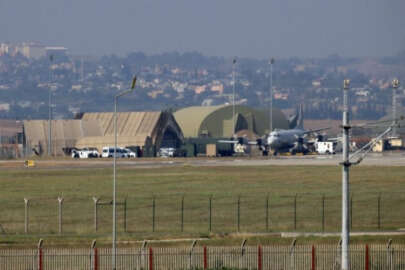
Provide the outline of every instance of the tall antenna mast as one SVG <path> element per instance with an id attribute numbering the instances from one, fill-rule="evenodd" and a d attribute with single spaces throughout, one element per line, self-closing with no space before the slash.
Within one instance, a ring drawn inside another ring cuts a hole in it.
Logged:
<path id="1" fill-rule="evenodd" d="M 234 58 L 233 61 L 232 68 L 233 86 L 233 96 L 232 101 L 233 105 L 232 122 L 232 137 L 235 133 L 235 72 L 236 58 Z"/>
<path id="2" fill-rule="evenodd" d="M 397 97 L 396 95 L 397 89 L 399 86 L 399 81 L 398 79 L 394 79 L 392 82 L 393 92 L 392 102 L 393 118 L 393 122 L 392 137 L 397 137 L 397 129 L 396 125 L 397 121 L 397 101 L 396 102 Z"/>
<path id="3" fill-rule="evenodd" d="M 270 61 L 270 87 L 269 91 L 270 99 L 269 118 L 269 133 L 272 132 L 273 128 L 273 124 L 272 126 L 273 120 L 273 114 L 272 110 L 273 106 L 273 95 L 272 76 L 273 68 L 274 58 L 271 58 Z"/>

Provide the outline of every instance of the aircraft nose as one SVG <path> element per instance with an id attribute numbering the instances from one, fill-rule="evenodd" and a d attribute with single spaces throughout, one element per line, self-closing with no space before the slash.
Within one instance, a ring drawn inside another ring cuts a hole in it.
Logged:
<path id="1" fill-rule="evenodd" d="M 268 143 L 270 147 L 274 147 L 277 143 L 277 138 L 273 137 L 269 137 L 268 139 Z"/>

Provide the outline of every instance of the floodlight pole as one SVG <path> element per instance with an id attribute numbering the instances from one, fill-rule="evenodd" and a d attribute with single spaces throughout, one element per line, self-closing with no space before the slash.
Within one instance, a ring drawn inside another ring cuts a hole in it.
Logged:
<path id="1" fill-rule="evenodd" d="M 394 79 L 392 82 L 393 92 L 392 102 L 393 118 L 393 124 L 392 133 L 392 137 L 397 137 L 397 129 L 396 125 L 397 121 L 396 117 L 397 111 L 396 106 L 397 108 L 397 95 L 396 97 L 398 86 L 399 88 L 399 81 L 398 79 Z"/>
<path id="2" fill-rule="evenodd" d="M 343 150 L 342 171 L 342 239 L 341 270 L 349 270 L 350 261 L 349 252 L 350 231 L 349 208 L 349 169 L 351 165 L 349 158 L 349 131 L 351 127 L 349 124 L 349 108 L 348 95 L 350 80 L 344 80 L 343 94 L 343 121 L 342 125 L 343 133 L 343 144 L 342 146 Z"/>
<path id="3" fill-rule="evenodd" d="M 273 69 L 274 58 L 271 58 L 270 63 L 270 94 L 269 92 L 270 97 L 270 101 L 269 116 L 269 122 L 270 120 L 269 127 L 269 133 L 272 132 L 273 128 L 273 124 L 272 126 L 273 120 L 273 114 L 272 110 L 273 106 L 273 85 L 272 87 L 273 79 L 272 77 Z"/>
<path id="4" fill-rule="evenodd" d="M 128 90 L 123 91 L 114 96 L 114 145 L 113 168 L 113 216 L 112 249 L 112 270 L 116 270 L 116 167 L 117 133 L 117 106 L 118 98 L 126 94 L 128 94 L 134 91 L 135 86 L 136 82 L 136 76 L 135 76 L 132 81 L 131 88 Z"/>
<path id="5" fill-rule="evenodd" d="M 233 59 L 232 69 L 233 87 L 233 95 L 232 102 L 233 106 L 232 119 L 232 136 L 234 136 L 235 132 L 235 82 L 235 72 L 236 58 Z"/>
<path id="6" fill-rule="evenodd" d="M 48 144 L 48 156 L 51 156 L 52 150 L 52 129 L 51 125 L 52 115 L 51 94 L 52 94 L 51 86 L 52 76 L 52 72 L 51 68 L 52 68 L 53 55 L 50 55 L 49 60 L 50 58 L 49 77 L 49 82 L 48 87 L 49 85 L 48 102 Z"/>

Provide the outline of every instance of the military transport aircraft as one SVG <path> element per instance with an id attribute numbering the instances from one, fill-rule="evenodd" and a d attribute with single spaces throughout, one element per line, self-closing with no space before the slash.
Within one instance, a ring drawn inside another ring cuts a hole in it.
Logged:
<path id="1" fill-rule="evenodd" d="M 289 121 L 291 123 L 295 123 L 295 127 L 291 129 L 276 129 L 263 137 L 255 141 L 250 141 L 245 138 L 236 138 L 232 140 L 220 140 L 219 143 L 232 143 L 238 145 L 257 145 L 262 151 L 265 156 L 269 153 L 275 155 L 281 152 L 289 152 L 293 154 L 298 153 L 304 153 L 304 154 L 308 152 L 308 143 L 307 136 L 312 135 L 310 134 L 316 135 L 317 139 L 321 139 L 322 136 L 317 133 L 330 128 L 324 128 L 313 130 L 305 130 L 303 127 L 303 111 L 301 106 L 299 111 L 295 117 Z"/>

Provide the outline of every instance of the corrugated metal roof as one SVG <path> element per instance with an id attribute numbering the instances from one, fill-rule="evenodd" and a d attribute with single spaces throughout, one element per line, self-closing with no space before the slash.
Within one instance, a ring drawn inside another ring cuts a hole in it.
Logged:
<path id="1" fill-rule="evenodd" d="M 77 139 L 88 136 L 101 136 L 102 134 L 98 120 L 52 120 L 51 122 L 52 142 L 54 146 L 53 152 L 58 154 L 62 153 L 62 148 L 67 147 L 73 147 Z M 32 148 L 40 145 L 45 153 L 48 149 L 49 127 L 49 120 L 26 120 L 24 123 L 24 130 L 27 142 Z"/>
<path id="2" fill-rule="evenodd" d="M 117 132 L 118 136 L 136 136 L 140 134 L 144 134 L 151 135 L 159 119 L 161 112 L 118 112 L 117 115 Z M 99 113 L 84 113 L 82 120 L 96 120 L 100 121 L 100 125 L 104 136 L 114 136 L 114 125 L 113 121 L 114 113 L 106 112 Z"/>
<path id="3" fill-rule="evenodd" d="M 184 137 L 200 137 L 200 132 L 206 134 L 211 137 L 229 137 L 233 135 L 232 128 L 233 124 L 232 115 L 233 110 L 232 105 L 223 105 L 221 106 L 195 107 L 190 107 L 182 109 L 174 113 L 175 118 L 182 130 Z M 235 108 L 235 113 L 244 118 L 248 126 L 248 129 L 262 136 L 269 128 L 269 123 L 268 112 L 256 110 L 246 106 L 236 105 Z M 288 122 L 282 112 L 278 108 L 273 108 L 273 127 L 282 128 L 288 128 Z"/>
<path id="4" fill-rule="evenodd" d="M 114 113 L 85 113 L 81 120 L 52 120 L 52 139 L 53 149 L 57 149 L 57 154 L 61 153 L 63 147 L 79 147 L 92 146 L 100 149 L 105 146 L 114 144 Z M 163 139 L 166 130 L 169 128 L 177 134 L 179 140 L 183 139 L 182 133 L 172 114 L 161 112 L 122 112 L 117 114 L 117 127 L 118 145 L 123 146 L 134 145 L 143 146 L 147 143 L 159 146 Z M 39 149 L 46 154 L 48 147 L 48 120 L 31 120 L 29 121 L 24 121 L 26 137 L 27 142 L 33 147 Z"/>
<path id="5" fill-rule="evenodd" d="M 10 137 L 15 136 L 18 134 L 16 133 L 21 133 L 23 129 L 23 124 L 21 121 L 2 119 L 0 119 L 0 136 L 8 136 Z"/>
<path id="6" fill-rule="evenodd" d="M 94 147 L 97 148 L 100 153 L 101 153 L 103 147 L 110 146 L 110 147 L 114 146 L 115 141 L 114 140 L 114 136 L 95 136 L 93 137 L 85 137 L 78 139 L 75 145 L 78 148 L 90 147 Z M 144 146 L 147 142 L 147 140 L 151 138 L 146 135 L 138 135 L 136 136 L 121 136 L 117 141 L 117 146 L 120 147 L 124 147 L 132 145 L 140 146 Z"/>
<path id="7" fill-rule="evenodd" d="M 180 126 L 185 137 L 198 137 L 199 128 L 201 124 L 208 115 L 225 106 L 221 105 L 222 106 L 206 106 L 208 107 L 200 106 L 194 106 L 185 108 L 178 111 L 173 114 L 177 122 Z"/>

